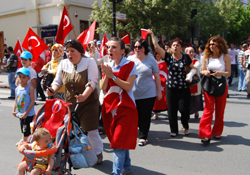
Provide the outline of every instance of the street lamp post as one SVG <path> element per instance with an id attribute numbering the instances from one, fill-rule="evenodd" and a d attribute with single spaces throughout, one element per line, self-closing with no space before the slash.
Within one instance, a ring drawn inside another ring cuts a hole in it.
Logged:
<path id="1" fill-rule="evenodd" d="M 113 31 L 112 36 L 115 37 L 116 37 L 116 0 L 113 0 Z"/>
<path id="2" fill-rule="evenodd" d="M 115 37 L 116 37 L 116 3 L 118 3 L 124 0 L 110 0 L 108 1 L 113 2 L 113 31 L 112 36 Z"/>

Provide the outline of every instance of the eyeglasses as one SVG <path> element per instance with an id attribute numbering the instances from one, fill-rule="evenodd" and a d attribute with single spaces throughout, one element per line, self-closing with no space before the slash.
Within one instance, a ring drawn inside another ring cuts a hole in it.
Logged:
<path id="1" fill-rule="evenodd" d="M 71 44 L 75 44 L 77 42 L 75 40 L 69 39 L 71 40 L 67 40 L 64 44 L 64 46 L 65 46 L 70 43 Z"/>
<path id="2" fill-rule="evenodd" d="M 135 50 L 137 47 L 138 49 L 142 49 L 142 48 L 141 44 L 140 46 L 134 46 Z"/>

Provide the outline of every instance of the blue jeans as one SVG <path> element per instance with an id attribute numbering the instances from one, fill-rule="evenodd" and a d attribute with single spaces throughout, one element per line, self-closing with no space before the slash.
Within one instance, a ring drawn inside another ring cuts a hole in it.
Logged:
<path id="1" fill-rule="evenodd" d="M 16 89 L 15 80 L 15 72 L 9 72 L 8 75 L 8 80 L 11 92 L 11 97 L 15 97 L 15 87 Z"/>
<path id="2" fill-rule="evenodd" d="M 246 71 L 243 71 L 243 68 L 239 66 L 238 69 L 239 67 L 239 75 L 238 86 L 238 90 L 247 90 L 246 81 L 245 76 L 246 78 Z"/>
<path id="3" fill-rule="evenodd" d="M 131 169 L 131 161 L 129 157 L 129 150 L 127 149 L 120 149 L 116 148 L 114 149 L 113 158 L 113 171 L 111 175 L 120 175 L 123 168 L 126 169 Z"/>
<path id="4" fill-rule="evenodd" d="M 228 79 L 228 84 L 231 86 L 233 80 L 233 76 L 234 77 L 237 70 L 237 65 L 236 64 L 232 64 L 231 67 L 231 75 Z"/>

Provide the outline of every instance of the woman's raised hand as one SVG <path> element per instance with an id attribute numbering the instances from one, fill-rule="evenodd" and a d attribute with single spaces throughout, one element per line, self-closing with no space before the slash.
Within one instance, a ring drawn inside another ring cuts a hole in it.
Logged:
<path id="1" fill-rule="evenodd" d="M 105 66 L 103 63 L 101 66 L 102 73 L 104 73 L 108 78 L 112 78 L 114 75 L 112 71 L 111 67 L 107 66 L 109 65 Z"/>
<path id="2" fill-rule="evenodd" d="M 152 35 L 153 34 L 152 29 L 148 29 L 147 31 L 149 35 Z"/>

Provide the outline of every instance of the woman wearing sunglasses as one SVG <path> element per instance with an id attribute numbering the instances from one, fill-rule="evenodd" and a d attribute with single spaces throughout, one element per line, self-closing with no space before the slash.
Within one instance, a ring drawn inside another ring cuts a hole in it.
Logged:
<path id="1" fill-rule="evenodd" d="M 152 110 L 157 96 L 157 100 L 161 100 L 162 96 L 161 89 L 161 84 L 158 65 L 154 57 L 149 55 L 148 56 L 149 50 L 148 45 L 146 41 L 142 39 L 136 39 L 134 43 L 134 50 L 135 54 L 127 59 L 135 62 L 135 63 L 138 76 L 135 81 L 135 85 L 133 88 L 133 92 L 135 99 L 137 109 L 139 118 L 138 124 L 139 130 L 139 141 L 138 145 L 143 146 L 147 144 L 147 139 L 150 126 Z M 155 82 L 152 77 L 152 73 L 155 76 Z"/>
<path id="2" fill-rule="evenodd" d="M 217 97 L 210 95 L 204 91 L 205 106 L 202 118 L 201 118 L 199 126 L 199 138 L 202 138 L 201 142 L 205 145 L 209 144 L 212 136 L 216 139 L 220 139 L 223 131 L 224 123 L 224 113 L 226 105 L 226 101 L 228 92 L 227 82 L 226 84 L 226 89 L 223 95 L 219 97 Z M 214 76 L 218 78 L 226 77 L 230 77 L 231 73 L 231 60 L 228 51 L 226 41 L 222 37 L 218 36 L 212 36 L 208 41 L 205 48 L 201 74 L 208 77 L 210 76 Z M 213 117 L 214 110 L 215 112 L 215 121 L 212 131 L 211 126 Z"/>
<path id="3" fill-rule="evenodd" d="M 152 31 L 148 29 L 148 34 L 150 34 L 155 48 L 155 51 L 161 55 L 165 62 L 166 62 L 169 76 L 168 77 L 166 91 L 167 95 L 168 111 L 170 127 L 171 132 L 170 135 L 172 137 L 176 137 L 178 134 L 178 121 L 177 123 L 178 118 L 177 113 L 179 109 L 181 116 L 181 121 L 183 126 L 184 134 L 187 135 L 189 134 L 189 126 L 188 121 L 190 117 L 189 114 L 190 94 L 190 90 L 188 82 L 192 82 L 192 76 L 197 72 L 189 56 L 185 54 L 182 54 L 182 50 L 183 42 L 178 38 L 171 41 L 170 45 L 172 54 L 168 53 L 164 49 L 160 47 Z M 190 73 L 186 76 L 185 67 L 189 66 L 191 69 Z"/>
<path id="4" fill-rule="evenodd" d="M 73 40 L 69 40 L 65 43 L 67 59 L 62 60 L 59 65 L 55 78 L 50 89 L 51 90 L 47 89 L 47 95 L 51 96 L 58 92 L 59 89 L 65 84 L 65 101 L 69 103 L 73 103 L 69 107 L 71 111 L 74 111 L 77 103 L 79 103 L 79 106 L 76 111 L 80 121 L 80 126 L 83 131 L 88 131 L 88 137 L 92 147 L 96 153 L 98 158 L 98 165 L 102 162 L 103 157 L 102 155 L 103 147 L 103 143 L 100 137 L 98 132 L 99 118 L 99 106 L 98 93 L 96 87 L 98 79 L 98 71 L 96 61 L 92 58 L 83 56 L 84 52 L 83 46 L 79 41 Z M 79 94 L 78 96 L 77 91 Z"/>

